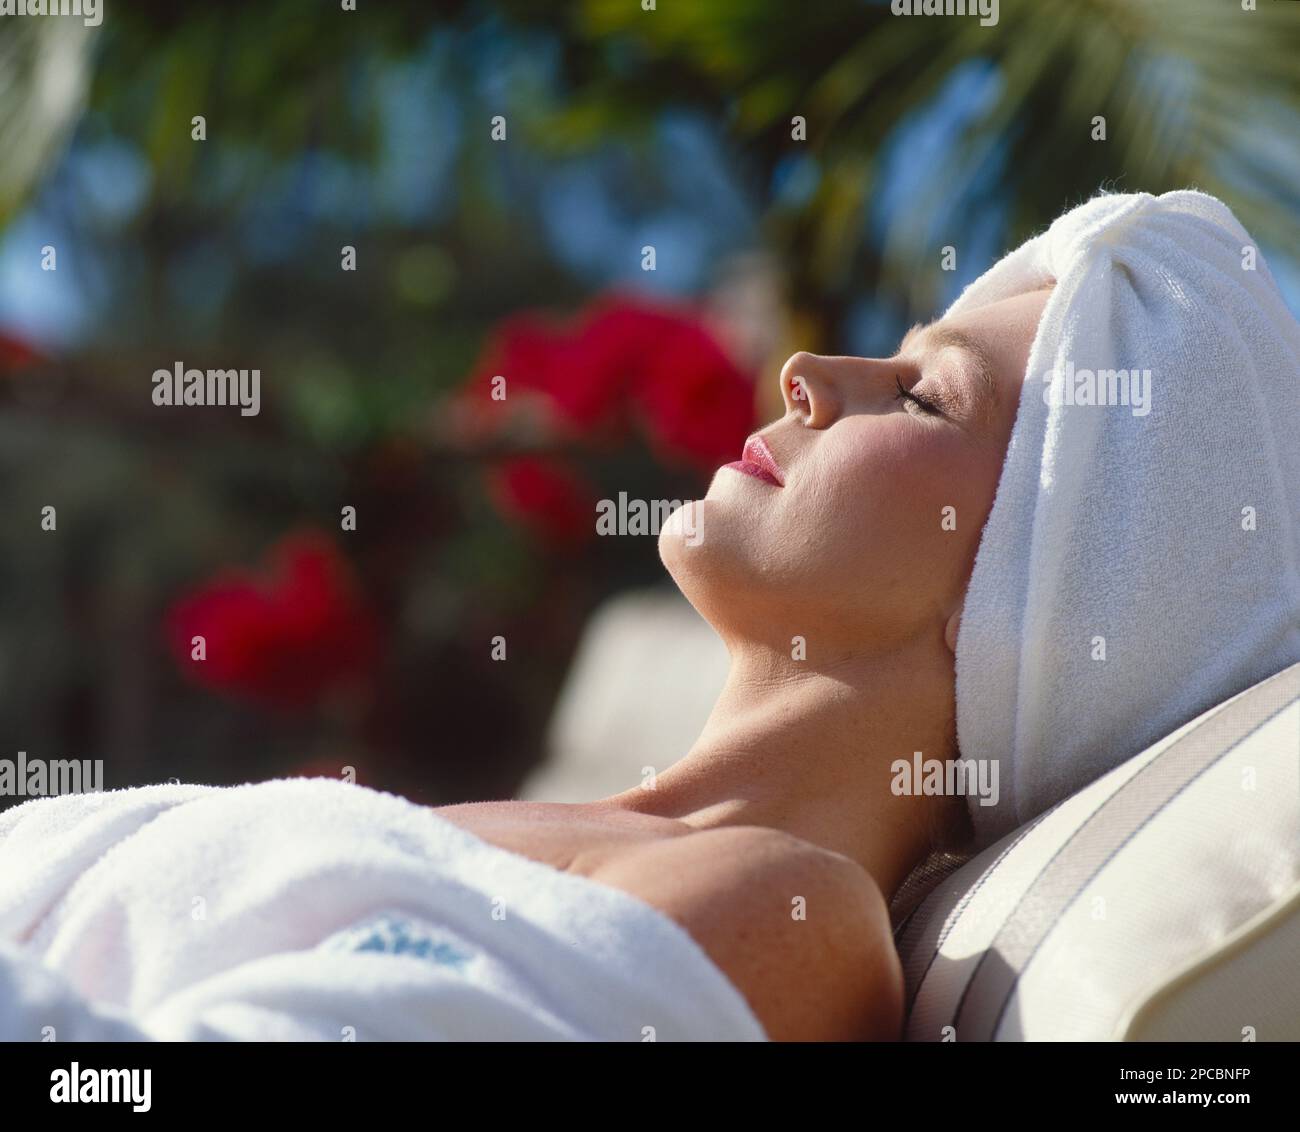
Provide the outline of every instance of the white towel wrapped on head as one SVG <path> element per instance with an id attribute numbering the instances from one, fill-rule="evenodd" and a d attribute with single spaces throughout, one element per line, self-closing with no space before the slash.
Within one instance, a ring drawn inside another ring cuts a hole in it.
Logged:
<path id="1" fill-rule="evenodd" d="M 981 847 L 1024 823 L 1201 712 L 1300 659 L 1300 331 L 1250 236 L 1221 201 L 1197 191 L 1099 196 L 1070 211 L 970 284 L 946 313 L 958 315 L 1056 280 L 1033 343 L 1007 457 L 966 595 L 956 647 L 957 732 L 963 760 L 999 760 L 999 803 L 989 807 L 970 795 L 969 809 Z M 1120 374 L 1128 370 L 1130 395 L 1124 404 Z M 1102 405 L 1111 384 L 1119 404 Z"/>
<path id="2" fill-rule="evenodd" d="M 60 1041 L 93 1038 L 335 1040 L 765 1040 L 763 1029 L 741 995 L 679 924 L 630 894 L 528 859 L 483 841 L 430 810 L 390 794 L 326 779 L 287 779 L 237 787 L 159 786 L 34 800 L 0 814 L 0 1039 L 39 1041 L 46 1025 L 55 1025 Z"/>

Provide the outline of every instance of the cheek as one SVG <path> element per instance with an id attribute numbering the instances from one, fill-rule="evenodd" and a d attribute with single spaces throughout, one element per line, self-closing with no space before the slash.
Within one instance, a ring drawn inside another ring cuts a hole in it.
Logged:
<path id="1" fill-rule="evenodd" d="M 997 453 L 953 427 L 899 420 L 835 446 L 808 485 L 810 498 L 799 501 L 808 520 L 820 530 L 837 534 L 827 556 L 860 572 L 867 568 L 882 585 L 915 587 L 927 578 L 950 583 L 974 554 L 1002 464 Z"/>

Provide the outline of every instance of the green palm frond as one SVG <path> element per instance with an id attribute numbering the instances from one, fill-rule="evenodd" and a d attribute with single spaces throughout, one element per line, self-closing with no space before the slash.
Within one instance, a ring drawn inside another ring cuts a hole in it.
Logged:
<path id="1" fill-rule="evenodd" d="M 800 144 L 789 139 L 789 118 L 798 113 L 808 118 L 807 152 L 821 165 L 822 186 L 797 218 L 781 217 L 775 227 L 787 263 L 807 266 L 793 289 L 832 309 L 845 280 L 890 287 L 918 308 L 932 307 L 940 290 L 939 247 L 950 239 L 919 222 L 894 224 L 882 247 L 865 246 L 860 222 L 879 170 L 876 157 L 899 122 L 935 97 L 960 66 L 984 59 L 999 76 L 997 95 L 970 119 L 906 208 L 918 217 L 938 214 L 968 188 L 982 165 L 1004 150 L 994 188 L 1009 214 L 1008 244 L 1025 237 L 1101 187 L 1153 193 L 1195 186 L 1222 196 L 1261 240 L 1293 246 L 1300 220 L 1300 4 L 1262 3 L 1252 12 L 1232 0 L 1001 0 L 998 24 L 984 28 L 977 17 L 893 16 L 889 4 L 844 0 L 793 6 L 781 0 L 715 0 L 687 5 L 664 3 L 651 13 L 623 0 L 579 0 L 577 27 L 592 40 L 631 39 L 640 67 L 597 77 L 555 120 L 563 136 L 566 114 L 581 116 L 592 98 L 601 104 L 605 120 L 672 101 L 731 105 L 730 134 L 766 173 Z M 1106 141 L 1092 140 L 1093 118 L 1105 118 Z"/>
<path id="2" fill-rule="evenodd" d="M 13 214 L 47 163 L 61 149 L 84 107 L 89 79 L 88 63 L 93 33 L 78 19 L 8 19 L 0 38 L 0 227 Z"/>

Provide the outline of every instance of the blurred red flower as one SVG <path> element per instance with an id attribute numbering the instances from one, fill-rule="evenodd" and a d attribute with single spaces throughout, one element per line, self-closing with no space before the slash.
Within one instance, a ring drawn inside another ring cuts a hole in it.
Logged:
<path id="1" fill-rule="evenodd" d="M 319 531 L 300 531 L 285 537 L 271 550 L 269 576 L 259 578 L 243 570 L 230 570 L 178 600 L 165 617 L 165 631 L 178 662 L 199 683 L 276 708 L 299 709 L 317 702 L 324 693 L 345 682 L 360 682 L 370 673 L 379 653 L 379 627 L 362 601 L 350 569 L 331 540 Z M 205 637 L 206 657 L 202 662 L 191 658 L 193 636 Z"/>
<path id="2" fill-rule="evenodd" d="M 495 402 L 502 406 L 521 391 L 531 395 L 541 394 L 551 411 L 551 424 L 557 431 L 581 433 L 613 424 L 623 388 L 618 366 L 606 364 L 606 359 L 598 356 L 568 329 L 538 313 L 526 312 L 507 318 L 493 334 L 477 378 L 469 386 L 476 395 L 491 397 L 492 379 L 498 375 L 506 378 L 506 402 Z"/>
<path id="3" fill-rule="evenodd" d="M 25 342 L 0 331 L 0 372 L 5 372 L 21 369 L 36 362 L 40 356 L 36 350 Z"/>
<path id="4" fill-rule="evenodd" d="M 518 521 L 540 539 L 554 548 L 576 547 L 595 534 L 595 497 L 588 483 L 565 462 L 555 457 L 521 456 L 502 461 L 492 469 L 489 478 L 489 492 L 498 509 L 508 518 Z"/>
<path id="5" fill-rule="evenodd" d="M 542 406 L 547 441 L 601 446 L 601 439 L 638 423 L 656 457 L 668 463 L 686 463 L 706 474 L 738 454 L 754 423 L 754 388 L 699 317 L 688 307 L 617 294 L 597 298 L 567 325 L 534 311 L 506 318 L 491 336 L 464 394 L 471 411 L 458 417 L 457 428 L 465 435 L 488 435 L 518 419 L 521 400 L 525 410 Z M 580 480 L 558 466 L 535 458 L 497 471 L 494 496 L 509 514 L 562 544 L 577 537 L 579 510 L 583 534 L 590 533 L 591 512 Z M 505 378 L 505 400 L 492 400 L 493 377 Z"/>
<path id="6" fill-rule="evenodd" d="M 651 442 L 661 456 L 683 458 L 708 475 L 721 464 L 737 458 L 754 424 L 754 393 L 752 385 L 729 359 L 715 338 L 700 324 L 679 320 L 665 330 L 647 357 L 645 372 L 639 375 L 632 395 Z"/>

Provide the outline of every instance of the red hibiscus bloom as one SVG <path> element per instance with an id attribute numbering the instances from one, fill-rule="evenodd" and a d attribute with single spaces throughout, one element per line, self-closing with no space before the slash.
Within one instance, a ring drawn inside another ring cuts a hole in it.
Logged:
<path id="1" fill-rule="evenodd" d="M 505 320 L 492 337 L 469 389 L 474 405 L 483 413 L 509 411 L 512 397 L 541 398 L 549 411 L 552 427 L 561 433 L 585 433 L 612 423 L 622 391 L 617 366 L 605 365 L 567 329 L 537 313 L 522 313 Z M 493 379 L 498 375 L 505 379 L 505 400 L 492 401 Z"/>
<path id="2" fill-rule="evenodd" d="M 656 455 L 665 462 L 690 464 L 706 474 L 737 455 L 753 425 L 754 390 L 701 320 L 689 308 L 617 294 L 597 299 L 567 325 L 537 313 L 524 313 L 505 320 L 493 336 L 459 407 L 453 428 L 461 439 L 481 437 L 516 424 L 541 405 L 539 434 L 533 441 L 581 443 L 594 449 L 635 419 Z M 499 466 L 492 475 L 491 492 L 499 508 L 556 547 L 581 544 L 594 531 L 594 492 L 568 467 L 546 457 L 524 457 Z M 492 401 L 492 377 L 505 377 L 505 400 Z"/>
<path id="3" fill-rule="evenodd" d="M 752 385 L 734 365 L 713 336 L 701 324 L 679 319 L 657 342 L 633 393 L 652 445 L 665 457 L 684 459 L 707 474 L 726 461 L 736 459 L 754 424 L 754 397 Z"/>
<path id="4" fill-rule="evenodd" d="M 737 453 L 753 424 L 753 388 L 702 321 L 687 307 L 615 295 L 589 306 L 575 346 L 583 364 L 607 375 L 603 384 L 620 390 L 659 456 L 670 461 L 686 460 L 707 473 Z"/>
<path id="5" fill-rule="evenodd" d="M 595 532 L 595 499 L 588 484 L 564 462 L 554 457 L 522 456 L 503 461 L 491 473 L 489 491 L 496 505 L 507 517 L 518 521 L 544 542 L 554 548 L 574 547 L 584 542 Z"/>
<path id="6" fill-rule="evenodd" d="M 341 683 L 363 679 L 370 671 L 378 653 L 378 627 L 360 599 L 348 566 L 327 536 L 314 532 L 301 532 L 285 538 L 273 549 L 270 577 L 260 579 L 242 571 L 230 571 L 179 600 L 166 617 L 166 632 L 180 665 L 202 684 L 277 708 L 294 709 L 310 705 Z M 205 637 L 206 660 L 191 659 L 192 637 Z"/>
<path id="7" fill-rule="evenodd" d="M 720 457 L 735 453 L 753 424 L 753 389 L 705 326 L 687 308 L 614 294 L 592 303 L 568 328 L 537 313 L 523 313 L 504 321 L 491 339 L 468 392 L 483 413 L 490 404 L 505 419 L 512 396 L 538 397 L 546 403 L 557 432 L 579 437 L 618 424 L 637 411 L 661 456 L 688 460 L 710 471 Z M 491 403 L 492 377 L 506 378 L 506 400 Z"/>

